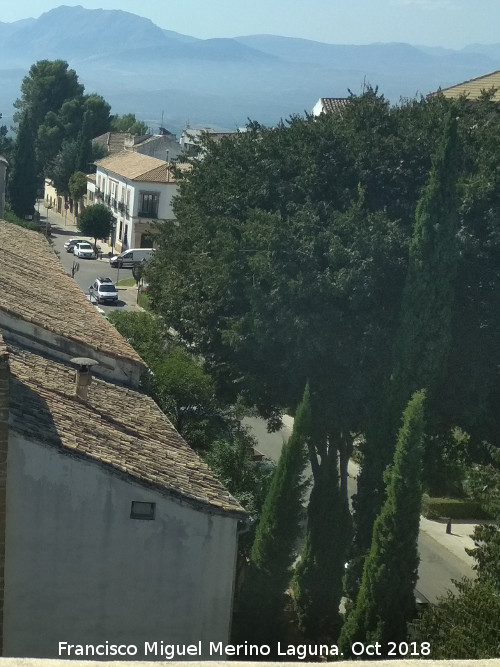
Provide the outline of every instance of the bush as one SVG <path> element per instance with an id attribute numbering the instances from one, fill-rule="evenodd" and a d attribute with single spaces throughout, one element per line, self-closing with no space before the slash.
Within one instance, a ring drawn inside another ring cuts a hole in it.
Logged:
<path id="1" fill-rule="evenodd" d="M 478 502 L 470 499 L 440 498 L 435 498 L 424 495 L 422 502 L 422 513 L 424 517 L 434 520 L 444 519 L 465 520 L 475 520 L 491 518 Z"/>
<path id="2" fill-rule="evenodd" d="M 12 210 L 9 204 L 6 204 L 4 214 L 4 218 L 6 221 L 24 228 L 42 233 L 44 233 L 45 229 L 44 226 L 41 226 L 35 222 L 24 220 L 17 216 Z"/>

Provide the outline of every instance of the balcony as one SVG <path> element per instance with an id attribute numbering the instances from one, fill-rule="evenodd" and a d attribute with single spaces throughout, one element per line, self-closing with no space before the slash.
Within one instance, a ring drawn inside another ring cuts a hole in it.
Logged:
<path id="1" fill-rule="evenodd" d="M 137 215 L 139 218 L 143 218 L 156 219 L 158 216 L 158 210 L 156 209 L 157 210 L 147 211 L 138 211 Z"/>

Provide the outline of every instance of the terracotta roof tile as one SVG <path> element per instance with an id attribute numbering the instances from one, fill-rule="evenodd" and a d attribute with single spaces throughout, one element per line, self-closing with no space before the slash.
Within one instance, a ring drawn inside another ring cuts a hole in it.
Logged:
<path id="1" fill-rule="evenodd" d="M 2 311 L 33 323 L 55 334 L 84 344 L 93 350 L 100 350 L 115 358 L 122 358 L 139 363 L 145 368 L 143 360 L 110 323 L 105 320 L 87 300 L 75 282 L 67 275 L 48 242 L 42 234 L 0 220 L 0 316 Z"/>
<path id="2" fill-rule="evenodd" d="M 57 363 L 42 356 L 9 345 L 11 376 L 11 427 L 28 438 L 38 440 L 93 461 L 138 482 L 155 488 L 161 492 L 195 504 L 211 511 L 234 514 L 244 516 L 245 512 L 216 478 L 207 466 L 184 441 L 151 398 L 136 391 L 93 378 L 86 402 L 74 395 L 74 370 L 63 364 Z"/>
<path id="3" fill-rule="evenodd" d="M 133 151 L 124 151 L 96 161 L 97 167 L 114 173 L 130 180 L 152 182 L 174 182 L 174 177 L 171 165 L 157 158 L 152 157 Z"/>

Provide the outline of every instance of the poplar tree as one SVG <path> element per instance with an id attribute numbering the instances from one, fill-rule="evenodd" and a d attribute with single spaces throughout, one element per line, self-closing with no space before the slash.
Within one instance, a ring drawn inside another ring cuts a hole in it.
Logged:
<path id="1" fill-rule="evenodd" d="M 245 640 L 266 643 L 274 642 L 282 638 L 285 592 L 291 577 L 290 568 L 294 560 L 301 527 L 304 487 L 303 474 L 307 459 L 306 443 L 311 429 L 310 387 L 306 385 L 302 400 L 297 409 L 292 434 L 283 447 L 262 511 L 251 552 L 250 565 L 240 598 L 240 623 L 235 630 Z"/>
<path id="2" fill-rule="evenodd" d="M 365 563 L 361 585 L 354 609 L 348 617 L 340 635 L 339 646 L 345 657 L 349 655 L 351 645 L 355 642 L 370 643 L 377 641 L 387 647 L 387 642 L 401 642 L 407 638 L 407 623 L 413 619 L 415 614 L 414 590 L 416 585 L 419 560 L 417 543 L 419 530 L 422 488 L 421 479 L 423 442 L 425 390 L 420 390 L 413 395 L 404 412 L 398 438 L 392 467 L 387 470 L 387 496 L 379 516 L 375 522 L 371 549 Z"/>

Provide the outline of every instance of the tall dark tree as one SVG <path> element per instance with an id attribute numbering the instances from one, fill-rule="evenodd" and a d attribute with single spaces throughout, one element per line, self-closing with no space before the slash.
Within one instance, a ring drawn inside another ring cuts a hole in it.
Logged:
<path id="1" fill-rule="evenodd" d="M 324 451 L 324 460 L 321 466 L 315 462 L 313 466 L 314 483 L 308 505 L 306 538 L 304 548 L 300 560 L 297 564 L 293 580 L 294 606 L 297 615 L 299 627 L 306 637 L 320 641 L 336 641 L 341 625 L 340 606 L 343 590 L 344 565 L 350 537 L 350 515 L 348 505 L 341 491 L 337 468 L 338 464 L 335 447 L 330 445 L 330 451 L 317 446 L 318 451 Z"/>
<path id="2" fill-rule="evenodd" d="M 335 633 L 350 518 L 347 508 L 347 466 L 356 433 L 360 433 L 390 359 L 390 344 L 395 325 L 394 303 L 398 298 L 402 238 L 396 225 L 382 212 L 369 212 L 354 176 L 349 151 L 339 133 L 336 120 L 293 119 L 290 123 L 271 130 L 252 125 L 248 132 L 215 144 L 209 142 L 204 160 L 195 163 L 187 181 L 182 183 L 176 210 L 179 227 L 163 229 L 159 248 L 147 273 L 155 308 L 203 355 L 222 395 L 233 398 L 237 390 L 272 423 L 286 405 L 297 405 L 306 382 L 310 378 L 311 406 L 316 425 L 308 451 L 314 478 L 311 506 L 325 506 L 325 511 L 311 510 L 309 547 L 310 561 L 308 590 L 320 590 L 325 599 L 315 611 L 307 602 L 309 616 L 319 617 L 327 606 L 331 614 L 322 626 L 331 635 Z M 333 559 L 316 554 L 325 545 L 336 550 Z M 314 585 L 313 581 L 329 580 L 328 586 Z"/>
<path id="3" fill-rule="evenodd" d="M 413 235 L 410 245 L 408 270 L 403 294 L 399 329 L 395 341 L 392 373 L 379 397 L 380 403 L 378 413 L 367 427 L 364 466 L 360 477 L 356 507 L 356 554 L 360 560 L 369 548 L 373 523 L 384 499 L 383 471 L 391 458 L 397 419 L 412 392 L 423 386 L 428 390 L 429 411 L 433 428 L 437 417 L 438 398 L 447 371 L 452 342 L 452 320 L 454 312 L 454 293 L 459 253 L 457 241 L 458 225 L 457 179 L 458 175 L 457 124 L 453 113 L 448 113 L 442 138 L 434 158 L 428 182 L 422 193 L 417 207 Z M 351 592 L 356 592 L 355 573 Z"/>
<path id="4" fill-rule="evenodd" d="M 21 87 L 21 96 L 13 105 L 18 109 L 14 120 L 19 121 L 25 112 L 29 112 L 33 130 L 35 133 L 44 120 L 48 112 L 58 112 L 64 102 L 82 96 L 84 88 L 78 81 L 77 73 L 68 67 L 68 63 L 62 60 L 51 61 L 47 60 L 41 60 L 31 66 L 28 75 L 24 77 Z"/>
<path id="5" fill-rule="evenodd" d="M 18 130 L 12 153 L 12 166 L 8 181 L 8 198 L 13 211 L 19 217 L 23 219 L 27 216 L 33 216 L 37 194 L 37 180 L 35 162 L 35 154 L 34 139 L 32 131 L 32 123 L 29 113 L 27 112 L 20 117 Z"/>
<path id="6" fill-rule="evenodd" d="M 375 522 L 371 549 L 365 563 L 361 585 L 355 606 L 344 624 L 339 641 L 340 649 L 346 656 L 350 655 L 350 647 L 355 642 L 372 643 L 378 640 L 387 651 L 388 641 L 399 643 L 407 639 L 407 625 L 415 616 L 414 588 L 416 584 L 419 559 L 417 542 L 419 529 L 422 489 L 422 465 L 425 391 L 419 391 L 414 394 L 404 412 L 395 452 L 393 464 L 386 476 L 388 481 L 387 496 L 379 516 Z"/>
<path id="7" fill-rule="evenodd" d="M 6 125 L 0 125 L 0 155 L 3 155 L 5 157 L 9 157 L 12 146 L 12 138 L 8 136 L 8 129 Z M 0 112 L 0 119 L 2 118 L 2 114 Z"/>
<path id="8" fill-rule="evenodd" d="M 90 111 L 85 111 L 80 130 L 77 137 L 77 143 L 75 159 L 75 170 L 80 171 L 86 174 L 91 172 L 92 158 L 92 141 L 93 136 L 92 131 L 92 120 Z"/>
<path id="9" fill-rule="evenodd" d="M 261 514 L 250 556 L 250 565 L 238 604 L 237 640 L 246 640 L 263 644 L 273 643 L 283 637 L 285 597 L 285 592 L 291 577 L 290 568 L 294 560 L 300 531 L 304 488 L 303 475 L 307 457 L 307 442 L 311 432 L 311 416 L 309 387 L 307 386 L 302 400 L 297 410 L 292 434 L 283 447 Z"/>

